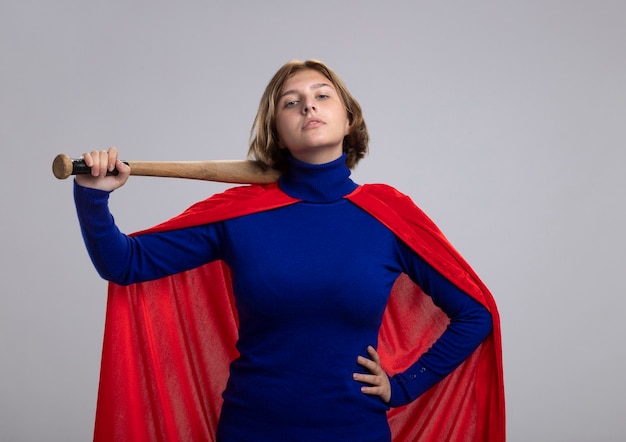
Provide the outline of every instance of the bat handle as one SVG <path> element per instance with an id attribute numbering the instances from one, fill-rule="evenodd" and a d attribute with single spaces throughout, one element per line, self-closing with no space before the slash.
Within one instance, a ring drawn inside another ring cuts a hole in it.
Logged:
<path id="1" fill-rule="evenodd" d="M 72 175 L 76 175 L 91 174 L 91 168 L 85 164 L 84 159 L 72 159 L 64 154 L 59 154 L 54 158 L 52 165 L 52 169 L 54 176 L 58 179 L 65 179 Z M 107 175 L 117 175 L 118 173 L 117 168 L 112 171 L 107 171 Z M 125 164 L 129 164 L 126 161 Z"/>

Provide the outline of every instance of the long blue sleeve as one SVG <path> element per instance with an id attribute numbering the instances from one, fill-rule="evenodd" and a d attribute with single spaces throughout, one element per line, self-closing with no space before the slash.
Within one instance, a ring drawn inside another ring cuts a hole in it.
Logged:
<path id="1" fill-rule="evenodd" d="M 393 375 L 390 379 L 392 390 L 392 395 L 389 405 L 393 407 L 405 405 L 414 400 L 449 374 L 472 353 L 492 330 L 492 320 L 490 314 L 482 305 L 460 290 L 402 243 L 400 248 L 406 272 L 421 287 L 424 292 L 432 297 L 434 304 L 443 310 L 450 319 L 450 323 L 446 330 L 428 351 L 421 356 L 411 367 L 404 372 Z"/>
<path id="2" fill-rule="evenodd" d="M 125 285 L 159 278 L 197 267 L 207 262 L 219 259 L 219 252 L 217 236 L 218 225 L 202 229 L 187 229 L 170 232 L 165 235 L 144 235 L 140 237 L 127 236 L 118 229 L 108 207 L 109 192 L 87 188 L 74 184 L 74 198 L 82 235 L 89 255 L 97 271 L 102 278 L 121 285 Z"/>

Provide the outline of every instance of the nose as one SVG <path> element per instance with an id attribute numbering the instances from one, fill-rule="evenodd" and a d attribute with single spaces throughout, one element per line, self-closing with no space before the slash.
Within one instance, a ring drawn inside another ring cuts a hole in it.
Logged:
<path id="1" fill-rule="evenodd" d="M 307 114 L 308 112 L 316 109 L 314 104 L 313 101 L 309 100 L 305 100 L 307 101 L 304 101 L 303 110 L 303 114 Z"/>

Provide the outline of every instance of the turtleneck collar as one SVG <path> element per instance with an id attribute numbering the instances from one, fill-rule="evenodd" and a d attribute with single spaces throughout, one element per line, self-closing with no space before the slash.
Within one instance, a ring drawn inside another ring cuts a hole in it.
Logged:
<path id="1" fill-rule="evenodd" d="M 311 164 L 300 161 L 291 156 L 288 157 L 289 165 L 288 173 L 280 177 L 279 183 L 282 190 L 290 196 L 310 202 L 321 203 L 337 201 L 354 190 L 359 186 L 349 178 L 351 173 L 345 162 L 346 156 L 344 152 L 341 157 L 331 162 L 323 164 Z"/>

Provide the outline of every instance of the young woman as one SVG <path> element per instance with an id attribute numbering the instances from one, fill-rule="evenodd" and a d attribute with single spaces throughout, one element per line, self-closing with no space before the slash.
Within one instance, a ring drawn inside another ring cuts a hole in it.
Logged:
<path id="1" fill-rule="evenodd" d="M 320 61 L 290 62 L 279 69 L 264 92 L 253 127 L 249 156 L 283 173 L 276 185 L 237 187 L 199 204 L 169 223 L 131 237 L 119 232 L 107 207 L 109 193 L 125 184 L 131 169 L 118 160 L 117 148 L 83 154 L 92 175 L 76 177 L 75 198 L 83 236 L 92 261 L 102 277 L 112 282 L 113 292 L 118 294 L 119 286 L 142 287 L 172 287 L 188 287 L 189 273 L 215 263 L 224 263 L 235 304 L 236 352 L 223 357 L 228 380 L 222 395 L 214 409 L 205 403 L 201 374 L 193 387 L 171 387 L 167 373 L 150 380 L 157 387 L 126 395 L 125 406 L 112 404 L 125 388 L 109 376 L 124 377 L 119 368 L 106 368 L 109 360 L 121 359 L 118 348 L 104 359 L 101 386 L 96 436 L 130 439 L 129 432 L 142 431 L 145 437 L 167 431 L 167 439 L 214 439 L 222 441 L 381 441 L 406 440 L 503 440 L 504 430 L 499 323 L 494 302 L 487 290 L 435 227 L 408 199 L 386 185 L 359 186 L 350 179 L 350 171 L 367 151 L 368 135 L 360 107 L 337 75 Z M 145 399 L 157 407 L 169 408 L 173 424 L 142 424 L 143 429 L 122 423 L 120 408 Z M 412 302 L 433 307 L 402 311 L 387 323 L 402 275 L 408 275 Z M 192 348 L 190 360 L 229 346 L 222 341 L 205 351 Z M 221 285 L 220 281 L 193 278 L 193 296 L 200 296 L 197 286 Z M 222 369 L 206 368 L 209 362 L 196 364 L 208 380 Z M 203 410 L 200 418 L 190 418 L 189 398 Z M 211 294 L 206 309 L 223 309 Z M 212 416 L 220 414 L 215 437 Z M 124 291 L 133 303 L 136 290 Z M 393 412 L 407 408 L 410 418 Z M 153 371 L 141 362 L 136 370 Z M 117 176 L 105 175 L 117 167 Z M 105 355 L 110 344 L 105 335 Z"/>

